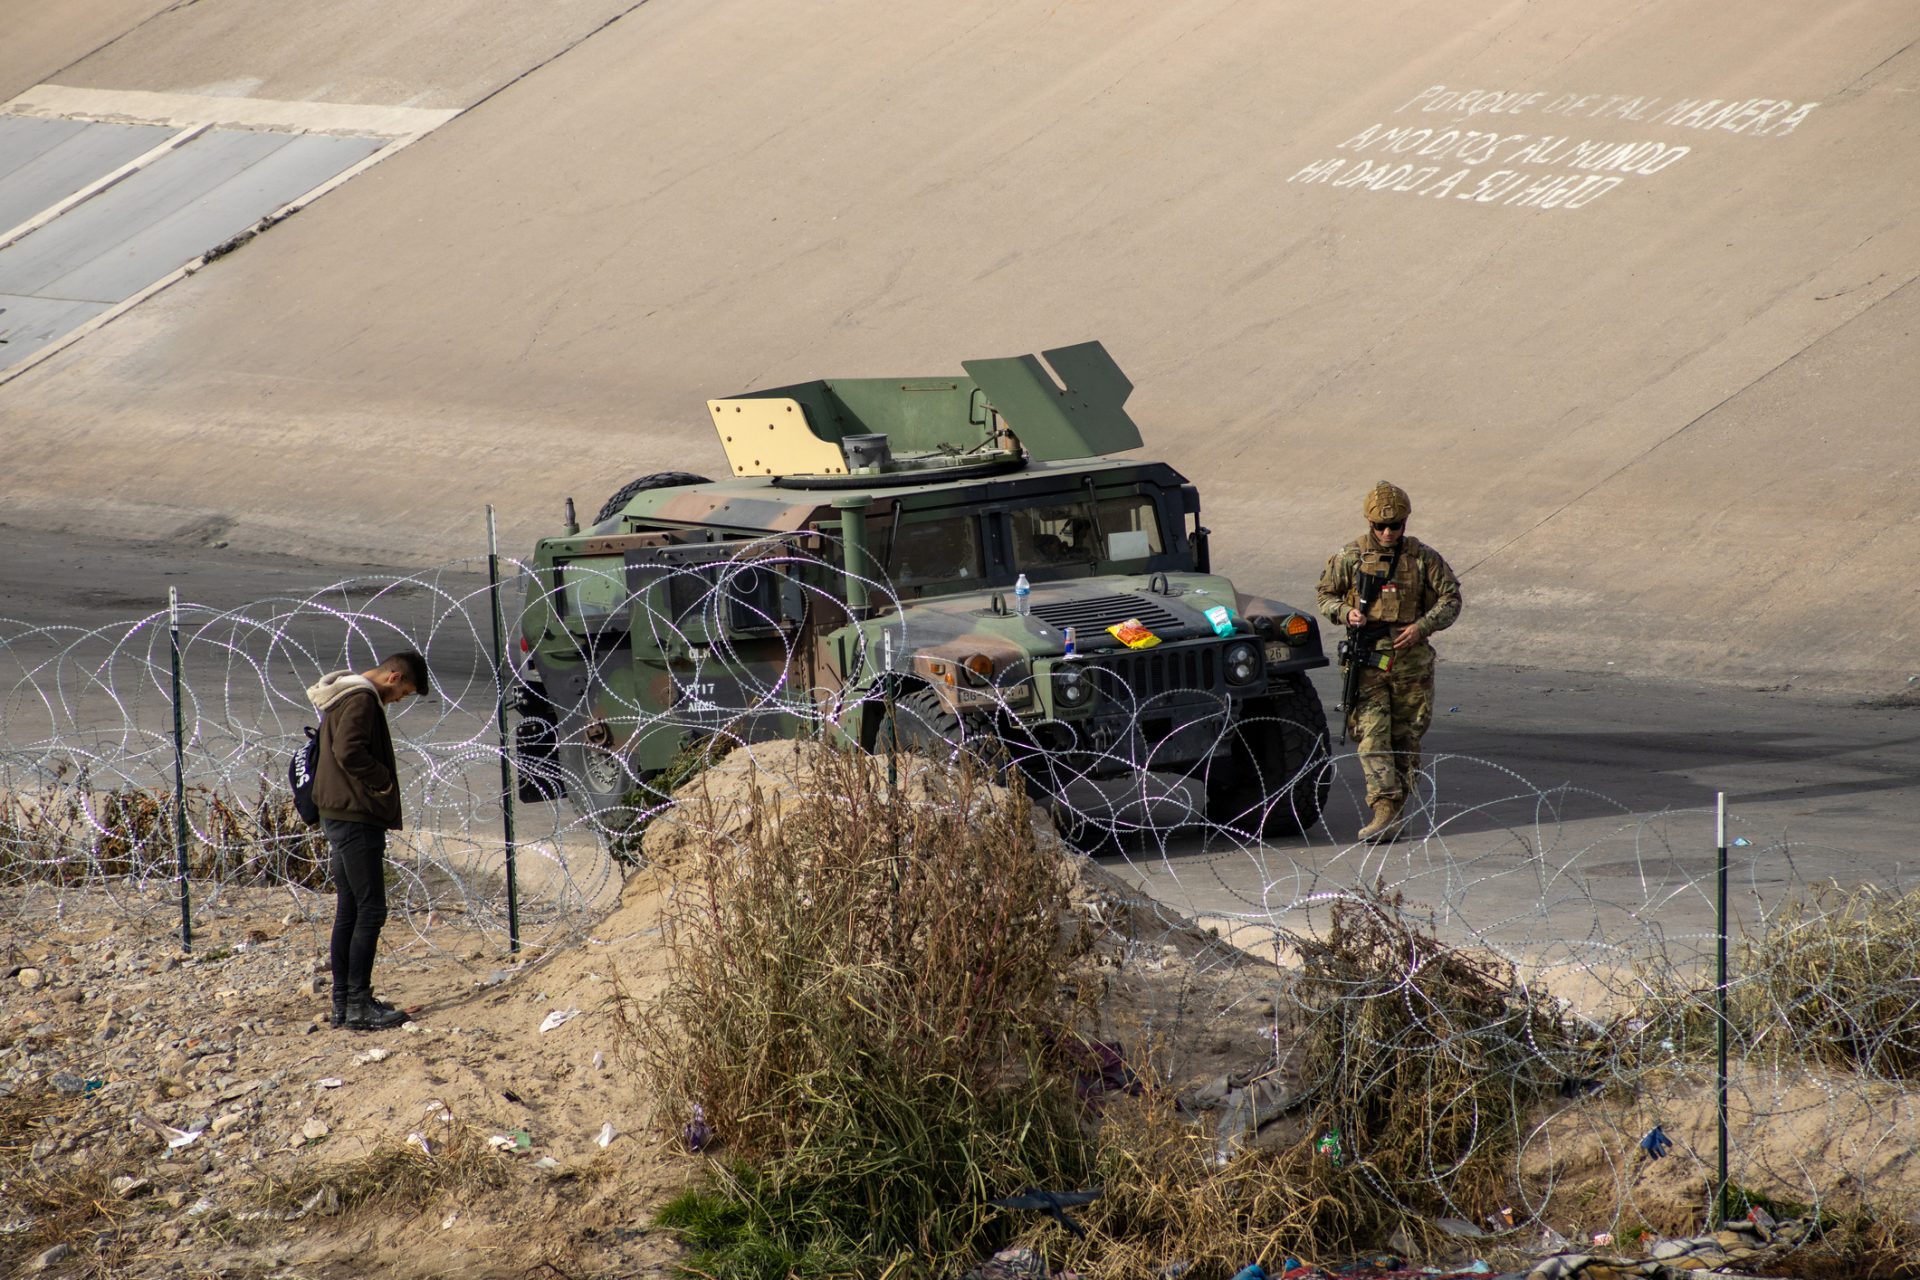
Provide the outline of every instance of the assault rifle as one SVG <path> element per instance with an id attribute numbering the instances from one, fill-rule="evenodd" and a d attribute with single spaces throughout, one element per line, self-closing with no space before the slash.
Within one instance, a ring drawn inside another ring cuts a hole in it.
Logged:
<path id="1" fill-rule="evenodd" d="M 1362 666 L 1373 665 L 1369 656 L 1378 640 L 1393 629 L 1392 623 L 1377 622 L 1348 627 L 1346 638 L 1339 642 L 1337 652 L 1343 663 L 1343 682 L 1341 705 L 1341 746 L 1346 744 L 1350 718 L 1358 695 Z M 1386 584 L 1392 579 L 1399 555 L 1399 546 L 1395 545 L 1384 575 L 1360 573 L 1356 567 L 1357 608 L 1364 614 L 1370 610 Z"/>

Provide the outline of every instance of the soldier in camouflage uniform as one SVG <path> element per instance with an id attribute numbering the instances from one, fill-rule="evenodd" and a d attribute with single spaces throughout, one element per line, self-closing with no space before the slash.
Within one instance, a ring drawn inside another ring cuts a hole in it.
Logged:
<path id="1" fill-rule="evenodd" d="M 1318 584 L 1318 609 L 1331 623 L 1349 628 L 1356 659 L 1364 664 L 1353 705 L 1345 709 L 1348 733 L 1357 739 L 1371 819 L 1357 834 L 1362 841 L 1390 840 L 1399 832 L 1402 808 L 1412 790 L 1421 760 L 1421 739 L 1433 716 L 1434 653 L 1428 637 L 1454 623 L 1463 605 L 1458 579 L 1439 553 L 1403 532 L 1412 506 L 1404 489 L 1382 480 L 1367 494 L 1362 508 L 1371 530 L 1332 556 Z M 1363 586 L 1373 602 L 1362 611 Z"/>

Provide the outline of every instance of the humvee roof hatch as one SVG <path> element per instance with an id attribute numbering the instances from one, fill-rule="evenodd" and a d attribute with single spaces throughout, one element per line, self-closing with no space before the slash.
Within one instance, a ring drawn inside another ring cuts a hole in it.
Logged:
<path id="1" fill-rule="evenodd" d="M 957 479 L 1019 469 L 1029 460 L 1047 462 L 1099 457 L 1140 447 L 1143 439 L 1123 406 L 1133 387 L 1099 342 L 1042 351 L 1046 365 L 1032 355 L 962 362 L 969 377 L 819 380 L 709 401 L 709 409 L 735 477 L 771 477 L 789 487 L 822 487 L 805 481 L 859 475 L 863 485 Z"/>

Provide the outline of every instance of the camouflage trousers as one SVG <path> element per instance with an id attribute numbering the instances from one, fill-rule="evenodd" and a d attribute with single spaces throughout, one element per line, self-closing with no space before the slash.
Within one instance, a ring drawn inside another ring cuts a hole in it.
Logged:
<path id="1" fill-rule="evenodd" d="M 1391 671 L 1370 667 L 1362 671 L 1354 706 L 1347 712 L 1347 731 L 1356 740 L 1369 806 L 1378 800 L 1402 800 L 1411 795 L 1421 762 L 1421 740 L 1433 719 L 1434 649 L 1423 642 L 1395 653 Z"/>

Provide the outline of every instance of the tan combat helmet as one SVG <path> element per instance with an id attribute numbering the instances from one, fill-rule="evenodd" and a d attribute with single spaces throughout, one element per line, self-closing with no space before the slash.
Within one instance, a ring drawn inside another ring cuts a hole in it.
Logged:
<path id="1" fill-rule="evenodd" d="M 1371 523 L 1405 521 L 1411 513 L 1411 501 L 1405 490 L 1385 480 L 1381 480 L 1368 492 L 1363 505 L 1364 516 Z"/>

